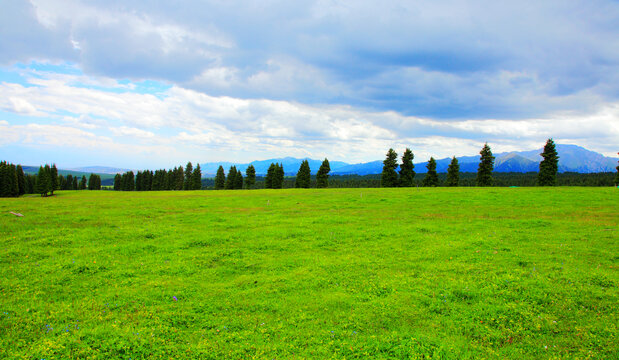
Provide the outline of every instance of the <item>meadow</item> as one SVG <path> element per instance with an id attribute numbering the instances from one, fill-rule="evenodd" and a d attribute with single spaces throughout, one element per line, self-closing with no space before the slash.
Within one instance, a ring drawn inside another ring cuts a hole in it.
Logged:
<path id="1" fill-rule="evenodd" d="M 546 359 L 611 359 L 619 355 L 619 189 L 561 187 L 557 188 L 434 188 L 147 192 L 61 191 L 49 198 L 33 196 L 0 200 L 0 358 L 20 359 L 277 358 Z M 25 217 L 11 216 L 10 211 L 21 212 Z"/>

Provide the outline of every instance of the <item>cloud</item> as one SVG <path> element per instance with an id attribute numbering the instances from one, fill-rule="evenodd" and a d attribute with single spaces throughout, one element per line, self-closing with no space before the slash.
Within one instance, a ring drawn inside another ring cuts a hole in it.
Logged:
<path id="1" fill-rule="evenodd" d="M 38 0 L 27 2 L 10 0 L 4 7 L 0 19 L 0 63 L 8 64 L 35 59 L 75 62 L 89 75 L 137 80 L 155 79 L 213 96 L 246 99 L 268 99 L 315 105 L 348 105 L 379 112 L 392 110 L 407 115 L 446 120 L 499 118 L 514 119 L 545 117 L 560 111 L 594 112 L 619 100 L 619 2 L 608 0 L 504 1 L 500 2 L 453 0 L 440 2 L 388 0 L 377 6 L 376 1 L 360 0 L 352 4 L 329 0 L 287 2 L 276 0 L 255 4 L 236 1 L 186 1 L 181 4 L 169 3 L 110 1 L 101 4 L 71 0 L 56 1 Z"/>
<path id="2" fill-rule="evenodd" d="M 0 131 L 8 134 L 2 146 L 75 147 L 89 153 L 124 155 L 116 161 L 138 161 L 147 157 L 168 166 L 191 159 L 199 162 L 224 160 L 247 161 L 264 158 L 287 156 L 307 157 L 358 162 L 380 159 L 389 147 L 401 150 L 411 146 L 418 160 L 451 156 L 476 154 L 487 140 L 497 152 L 538 148 L 551 136 L 559 143 L 572 142 L 613 156 L 619 141 L 619 102 L 604 107 L 594 113 L 584 115 L 576 112 L 557 112 L 547 117 L 516 120 L 509 119 L 445 120 L 410 116 L 391 111 L 375 111 L 344 105 L 308 105 L 289 101 L 211 96 L 192 90 L 174 86 L 156 96 L 129 91 L 117 92 L 114 83 L 105 88 L 91 88 L 79 86 L 81 74 L 57 76 L 37 72 L 37 77 L 31 76 L 27 84 L 0 83 L 0 108 L 19 116 L 28 115 L 27 125 L 12 125 L 0 117 Z M 25 113 L 11 101 L 12 97 L 29 104 Z M 123 163 L 118 166 L 139 167 L 139 163 Z M 129 153 L 136 160 L 125 159 Z"/>

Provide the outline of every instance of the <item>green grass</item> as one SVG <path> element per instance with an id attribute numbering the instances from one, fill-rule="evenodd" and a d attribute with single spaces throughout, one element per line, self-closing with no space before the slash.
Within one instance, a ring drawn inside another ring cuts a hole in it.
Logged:
<path id="1" fill-rule="evenodd" d="M 68 359 L 73 358 L 131 359 L 152 358 L 401 358 L 487 359 L 614 358 L 619 352 L 617 333 L 619 321 L 619 190 L 612 188 L 424 188 L 420 189 L 358 189 L 163 192 L 133 193 L 100 191 L 62 192 L 51 198 L 0 199 L 0 358 Z M 9 215 L 9 211 L 22 212 L 22 218 Z"/>

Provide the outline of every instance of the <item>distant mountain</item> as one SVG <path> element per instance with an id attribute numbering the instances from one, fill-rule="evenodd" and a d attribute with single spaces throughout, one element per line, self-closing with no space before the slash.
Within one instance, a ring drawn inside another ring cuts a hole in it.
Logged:
<path id="1" fill-rule="evenodd" d="M 266 174 L 271 163 L 277 163 L 282 164 L 286 175 L 296 175 L 301 163 L 304 159 L 289 157 L 279 158 L 253 161 L 249 163 L 213 162 L 201 164 L 200 165 L 203 176 L 207 177 L 211 177 L 215 175 L 219 166 L 222 165 L 226 174 L 231 166 L 235 166 L 244 173 L 246 169 L 250 164 L 254 166 L 257 175 L 266 175 Z M 309 163 L 312 174 L 315 174 L 318 170 L 323 160 L 307 159 Z M 347 163 L 338 161 L 329 161 L 330 165 L 331 171 L 341 168 L 348 165 Z"/>
<path id="2" fill-rule="evenodd" d="M 131 170 L 125 169 L 109 167 L 99 166 L 89 166 L 87 167 L 80 167 L 76 168 L 66 169 L 67 170 L 75 171 L 85 173 L 108 174 L 115 174 L 119 173 L 121 174 Z"/>
<path id="3" fill-rule="evenodd" d="M 569 145 L 557 144 L 556 147 L 559 154 L 559 172 L 593 173 L 598 172 L 614 172 L 619 158 L 606 157 L 600 154 L 575 145 Z M 543 148 L 529 151 L 502 153 L 495 154 L 495 172 L 537 172 L 539 168 L 539 163 L 542 159 L 541 155 Z M 360 175 L 377 174 L 382 172 L 382 161 L 374 161 L 366 163 L 349 165 L 331 172 L 335 175 L 343 175 L 356 174 Z M 461 172 L 477 172 L 480 155 L 457 157 Z M 451 158 L 437 159 L 437 173 L 446 172 Z M 416 173 L 426 173 L 427 162 L 416 163 L 414 169 Z"/>

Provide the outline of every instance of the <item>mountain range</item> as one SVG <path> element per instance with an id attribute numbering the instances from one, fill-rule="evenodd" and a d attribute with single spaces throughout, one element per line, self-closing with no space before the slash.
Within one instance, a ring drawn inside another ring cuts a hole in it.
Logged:
<path id="1" fill-rule="evenodd" d="M 559 172 L 593 173 L 598 172 L 614 172 L 619 158 L 608 157 L 576 145 L 557 144 L 556 148 L 559 155 Z M 500 153 L 495 154 L 495 172 L 537 172 L 539 168 L 539 163 L 542 159 L 541 154 L 543 149 L 536 150 Z M 255 167 L 257 175 L 265 175 L 271 163 L 279 163 L 283 165 L 286 175 L 295 175 L 303 159 L 287 157 L 257 161 L 249 163 L 214 162 L 201 164 L 202 171 L 205 177 L 212 177 L 221 164 L 227 173 L 230 166 L 235 166 L 243 172 L 251 163 Z M 364 163 L 353 164 L 337 161 L 330 161 L 331 175 L 359 175 L 380 174 L 382 170 L 382 159 Z M 461 172 L 476 172 L 479 163 L 480 155 L 464 156 L 457 157 Z M 437 159 L 437 173 L 446 172 L 451 158 Z M 322 161 L 319 160 L 308 159 L 312 174 L 316 173 Z M 415 163 L 415 173 L 426 173 L 427 162 Z"/>
<path id="2" fill-rule="evenodd" d="M 600 172 L 614 172 L 619 158 L 607 157 L 601 154 L 576 145 L 557 144 L 556 148 L 559 155 L 559 172 L 595 173 Z M 254 161 L 248 163 L 216 162 L 200 163 L 203 177 L 213 177 L 216 173 L 217 169 L 221 165 L 227 173 L 231 165 L 244 172 L 250 164 L 255 167 L 257 175 L 265 175 L 271 163 L 282 163 L 286 176 L 295 176 L 303 159 L 289 157 Z M 494 172 L 538 172 L 543 149 L 536 150 L 500 153 L 495 154 Z M 338 161 L 330 161 L 331 175 L 359 175 L 380 174 L 382 170 L 382 159 L 370 162 L 354 164 Z M 98 166 L 79 167 L 63 170 L 67 173 L 89 173 L 108 174 L 125 173 L 128 169 Z M 477 172 L 480 155 L 457 157 L 461 172 Z M 438 173 L 446 172 L 451 158 L 436 159 Z M 309 163 L 312 174 L 316 173 L 323 160 L 307 159 Z M 426 173 L 427 162 L 415 163 L 415 173 Z M 32 168 L 30 172 L 36 173 L 38 168 Z"/>

